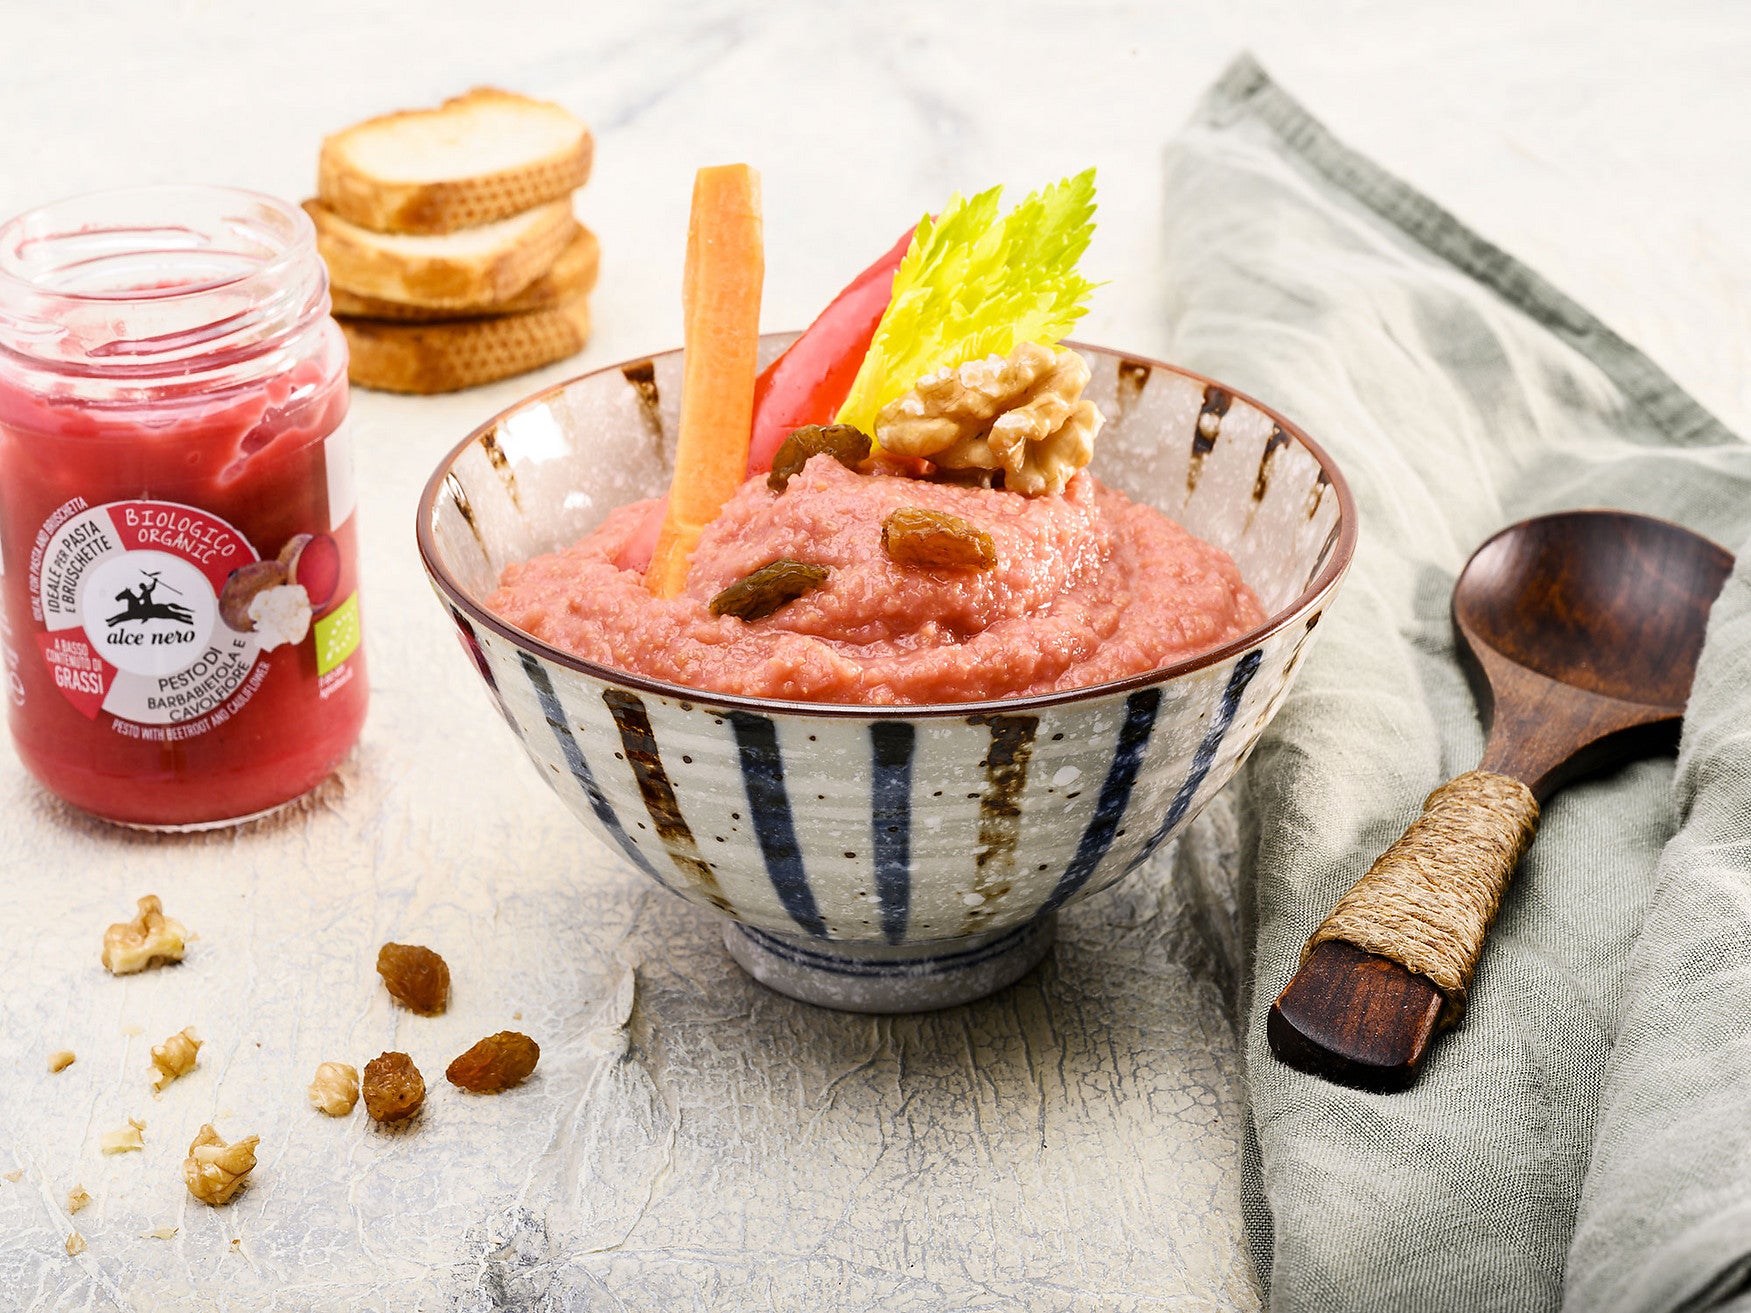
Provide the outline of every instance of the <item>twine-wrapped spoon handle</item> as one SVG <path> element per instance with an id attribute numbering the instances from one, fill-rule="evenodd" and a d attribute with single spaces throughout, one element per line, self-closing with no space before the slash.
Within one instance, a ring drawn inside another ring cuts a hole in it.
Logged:
<path id="1" fill-rule="evenodd" d="M 1411 1084 L 1434 1031 L 1459 1021 L 1472 975 L 1512 874 L 1535 835 L 1540 809 L 1530 789 L 1517 778 L 1476 769 L 1452 779 L 1426 797 L 1421 814 L 1336 905 L 1306 943 L 1301 968 L 1272 1008 L 1266 1027 L 1274 1052 L 1284 1061 L 1335 1080 L 1382 1090 Z"/>
<path id="2" fill-rule="evenodd" d="M 1341 941 L 1397 963 L 1434 984 L 1445 998 L 1439 1021 L 1442 1027 L 1457 1023 L 1462 1013 L 1467 989 L 1510 878 L 1536 833 L 1540 809 L 1530 789 L 1516 778 L 1479 769 L 1462 774 L 1428 795 L 1418 818 L 1341 899 L 1310 938 L 1302 956 L 1303 963 L 1324 942 Z"/>

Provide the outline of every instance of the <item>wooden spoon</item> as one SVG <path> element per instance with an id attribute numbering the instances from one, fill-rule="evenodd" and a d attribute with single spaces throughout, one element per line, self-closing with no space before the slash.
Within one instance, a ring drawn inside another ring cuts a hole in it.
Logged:
<path id="1" fill-rule="evenodd" d="M 1733 556 L 1702 537 L 1664 521 L 1617 511 L 1577 511 L 1544 516 L 1514 524 L 1486 542 L 1469 560 L 1454 590 L 1453 616 L 1468 674 L 1489 731 L 1480 769 L 1517 778 L 1541 803 L 1564 783 L 1614 764 L 1674 747 L 1712 605 L 1733 566 Z M 1380 1091 L 1403 1089 L 1415 1082 L 1435 1031 L 1444 996 L 1429 979 L 1338 939 L 1318 944 L 1269 1010 L 1266 1036 L 1279 1060 L 1327 1079 Z"/>

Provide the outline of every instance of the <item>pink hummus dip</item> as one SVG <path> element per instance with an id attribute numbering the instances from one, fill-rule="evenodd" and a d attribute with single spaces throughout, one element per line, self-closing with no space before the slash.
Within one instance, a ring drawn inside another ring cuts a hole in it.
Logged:
<path id="1" fill-rule="evenodd" d="M 649 500 L 619 508 L 576 546 L 507 568 L 489 608 L 517 627 L 558 648 L 599 664 L 702 690 L 766 698 L 852 704 L 917 704 L 1008 698 L 1084 687 L 1143 673 L 1230 641 L 1262 623 L 1263 610 L 1227 554 L 1081 471 L 1060 494 L 1038 497 L 853 471 L 819 454 L 776 495 L 759 476 L 745 483 L 699 540 L 682 594 L 671 601 L 654 598 L 638 573 L 617 568 L 612 560 L 651 508 Z M 896 564 L 881 547 L 881 521 L 904 506 L 958 515 L 989 533 L 997 548 L 995 570 L 928 571 Z M 826 583 L 756 622 L 710 615 L 708 602 L 726 586 L 780 557 L 828 566 Z"/>

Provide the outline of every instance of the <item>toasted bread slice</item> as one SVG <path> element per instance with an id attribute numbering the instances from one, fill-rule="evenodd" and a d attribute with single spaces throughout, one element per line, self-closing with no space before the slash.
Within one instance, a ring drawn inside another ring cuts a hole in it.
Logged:
<path id="1" fill-rule="evenodd" d="M 380 234 L 358 227 L 312 200 L 303 205 L 317 226 L 318 246 L 334 286 L 361 296 L 459 312 L 484 303 L 504 302 L 526 288 L 550 266 L 579 230 L 567 199 L 488 224 L 443 235 Z"/>
<path id="2" fill-rule="evenodd" d="M 576 236 L 564 249 L 552 266 L 509 300 L 456 308 L 421 307 L 352 293 L 337 286 L 331 288 L 332 309 L 336 316 L 410 322 L 428 322 L 469 317 L 523 313 L 552 306 L 593 290 L 598 275 L 600 252 L 598 240 L 590 230 L 580 226 Z"/>
<path id="3" fill-rule="evenodd" d="M 581 351 L 591 330 L 586 296 L 578 296 L 546 309 L 487 318 L 424 323 L 338 318 L 350 348 L 349 378 L 355 385 L 392 392 L 430 394 L 471 387 L 532 370 Z"/>
<path id="4" fill-rule="evenodd" d="M 404 111 L 371 119 L 327 137 L 320 150 L 318 196 L 333 212 L 364 228 L 383 232 L 444 233 L 487 224 L 567 196 L 588 180 L 594 142 L 587 127 L 561 106 L 490 88 L 478 88 L 430 110 Z"/>

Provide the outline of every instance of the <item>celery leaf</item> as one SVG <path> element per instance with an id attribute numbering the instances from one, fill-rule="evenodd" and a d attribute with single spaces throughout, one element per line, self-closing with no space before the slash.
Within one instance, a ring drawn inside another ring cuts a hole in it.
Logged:
<path id="1" fill-rule="evenodd" d="M 936 218 L 923 217 L 894 280 L 892 297 L 837 420 L 872 434 L 877 412 L 929 373 L 993 355 L 1004 356 L 1025 341 L 1054 346 L 1086 311 L 1085 301 L 1096 286 L 1078 274 L 1077 264 L 1092 238 L 1096 180 L 1092 168 L 1033 193 L 1006 214 L 1000 214 L 1001 186 L 966 199 L 957 194 Z"/>

